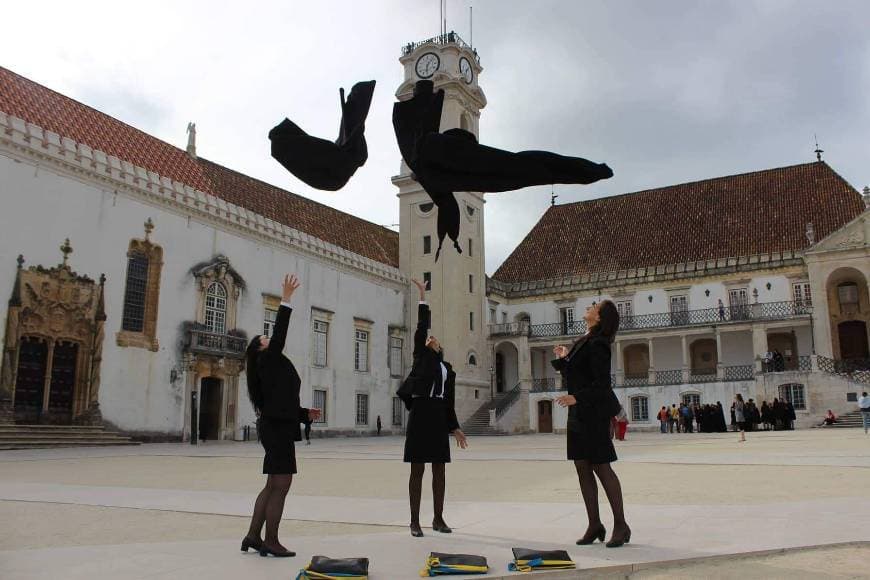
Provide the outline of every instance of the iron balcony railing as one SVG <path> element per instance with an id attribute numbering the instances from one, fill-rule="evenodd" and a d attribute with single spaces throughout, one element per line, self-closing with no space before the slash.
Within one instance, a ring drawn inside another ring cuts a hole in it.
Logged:
<path id="1" fill-rule="evenodd" d="M 403 46 L 401 50 L 402 56 L 406 56 L 412 53 L 418 48 L 424 45 L 429 44 L 442 45 L 455 44 L 461 47 L 472 51 L 476 64 L 480 65 L 480 59 L 475 49 L 471 45 L 467 43 L 456 33 L 452 31 L 435 36 L 425 40 L 409 43 Z"/>
<path id="2" fill-rule="evenodd" d="M 245 353 L 246 345 L 246 338 L 225 334 L 220 334 L 202 330 L 188 329 L 187 348 L 191 352 L 234 358 L 243 358 Z"/>
<path id="3" fill-rule="evenodd" d="M 521 393 L 521 384 L 518 382 L 516 386 L 502 396 L 497 402 L 495 407 L 496 413 L 496 419 L 501 418 L 519 398 Z"/>
<path id="4" fill-rule="evenodd" d="M 870 384 L 870 359 L 863 358 L 859 359 L 847 359 L 841 360 L 829 358 L 821 355 L 817 357 L 819 370 L 831 374 L 839 375 L 864 384 Z"/>
<path id="5" fill-rule="evenodd" d="M 804 302 L 782 301 L 721 308 L 713 308 L 694 310 L 682 310 L 660 313 L 627 316 L 623 316 L 620 321 L 620 330 L 635 330 L 681 327 L 752 321 L 772 321 L 806 316 L 812 313 L 812 307 Z M 533 338 L 579 335 L 586 331 L 585 321 L 579 320 L 571 322 L 561 322 L 530 325 L 529 336 Z"/>
<path id="6" fill-rule="evenodd" d="M 682 384 L 683 380 L 683 374 L 682 369 L 670 369 L 668 370 L 656 370 L 655 375 L 656 385 L 665 385 Z"/>
<path id="7" fill-rule="evenodd" d="M 557 379 L 552 377 L 550 378 L 534 378 L 532 381 L 532 385 L 531 392 L 553 392 L 561 389 L 561 379 L 557 387 Z"/>
<path id="8" fill-rule="evenodd" d="M 626 375 L 623 381 L 623 385 L 627 387 L 638 386 L 645 386 L 649 384 L 648 374 L 644 374 L 642 375 Z"/>
<path id="9" fill-rule="evenodd" d="M 519 322 L 492 324 L 489 325 L 489 332 L 490 336 L 528 336 L 530 326 L 527 321 L 519 321 Z"/>
<path id="10" fill-rule="evenodd" d="M 724 366 L 724 381 L 734 381 L 753 380 L 755 376 L 755 370 L 754 365 L 734 365 L 732 366 Z"/>

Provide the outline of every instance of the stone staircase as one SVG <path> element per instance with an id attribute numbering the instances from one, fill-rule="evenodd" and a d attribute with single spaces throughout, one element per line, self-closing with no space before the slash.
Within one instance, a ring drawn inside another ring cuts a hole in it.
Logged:
<path id="1" fill-rule="evenodd" d="M 862 411 L 854 411 L 852 412 L 843 414 L 838 416 L 838 421 L 834 424 L 830 426 L 824 426 L 825 429 L 834 428 L 860 428 L 863 426 L 862 419 Z"/>
<path id="2" fill-rule="evenodd" d="M 490 411 L 494 409 L 498 412 L 503 412 L 513 404 L 517 398 L 516 387 L 514 390 L 498 394 L 492 399 L 486 402 L 468 419 L 462 425 L 462 431 L 468 435 L 484 435 L 497 436 L 508 435 L 504 432 L 491 426 L 490 425 Z"/>
<path id="3" fill-rule="evenodd" d="M 50 425 L 23 425 L 12 424 L 8 425 L 0 425 L 0 450 L 47 448 L 86 446 L 138 445 L 140 443 L 118 432 L 109 430 L 102 426 Z"/>

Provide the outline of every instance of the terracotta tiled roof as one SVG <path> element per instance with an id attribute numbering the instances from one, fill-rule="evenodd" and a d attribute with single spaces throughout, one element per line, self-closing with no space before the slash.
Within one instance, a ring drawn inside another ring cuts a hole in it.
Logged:
<path id="1" fill-rule="evenodd" d="M 20 118 L 48 130 L 197 189 L 348 250 L 398 268 L 398 234 L 388 229 L 249 177 L 206 160 L 191 158 L 186 152 L 90 107 L 27 79 L 0 66 L 0 111 Z"/>
<path id="2" fill-rule="evenodd" d="M 293 194 L 264 182 L 203 159 L 199 159 L 199 163 L 212 185 L 214 195 L 227 201 L 253 210 L 277 222 L 289 225 L 304 232 L 379 262 L 398 267 L 399 238 L 396 232 L 298 195 Z"/>
<path id="3" fill-rule="evenodd" d="M 494 274 L 493 279 L 503 282 L 522 282 L 703 260 L 787 251 L 803 251 L 809 244 L 805 235 L 807 223 L 812 222 L 817 242 L 862 213 L 864 207 L 859 193 L 823 161 L 706 180 L 569 204 L 551 206 L 532 230 Z"/>

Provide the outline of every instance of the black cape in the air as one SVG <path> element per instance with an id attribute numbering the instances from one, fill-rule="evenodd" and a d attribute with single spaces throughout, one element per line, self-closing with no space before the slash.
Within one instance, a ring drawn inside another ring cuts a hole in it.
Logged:
<path id="1" fill-rule="evenodd" d="M 437 227 L 439 240 L 438 257 L 445 235 L 454 241 L 454 246 L 461 253 L 458 241 L 460 218 L 459 206 L 454 196 L 455 191 L 496 192 L 510 191 L 536 185 L 557 184 L 587 184 L 611 177 L 614 172 L 605 164 L 599 164 L 581 158 L 564 156 L 544 151 L 523 151 L 514 153 L 479 144 L 474 134 L 461 128 L 439 132 L 444 90 L 434 91 L 432 81 L 423 80 L 416 83 L 412 99 L 394 103 L 393 123 L 400 151 L 413 176 L 430 196 L 439 210 Z"/>
<path id="2" fill-rule="evenodd" d="M 296 177 L 310 186 L 321 190 L 336 191 L 343 187 L 358 168 L 364 164 L 368 155 L 364 133 L 365 123 L 369 110 L 376 81 L 356 83 L 345 101 L 344 90 L 340 88 L 342 115 L 338 139 L 334 142 L 309 135 L 287 118 L 269 132 L 272 156 Z"/>

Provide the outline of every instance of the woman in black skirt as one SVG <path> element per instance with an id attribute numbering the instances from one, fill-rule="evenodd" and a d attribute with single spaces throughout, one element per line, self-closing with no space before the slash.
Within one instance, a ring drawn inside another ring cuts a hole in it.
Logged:
<path id="1" fill-rule="evenodd" d="M 413 537 L 423 537 L 419 519 L 423 477 L 426 463 L 432 463 L 432 483 L 434 506 L 433 530 L 443 533 L 452 533 L 442 517 L 446 487 L 445 464 L 451 461 L 450 454 L 449 435 L 453 434 L 459 447 L 464 450 L 467 446 L 466 438 L 459 426 L 454 406 L 455 396 L 455 373 L 449 363 L 443 361 L 441 346 L 436 338 L 428 335 L 430 323 L 430 312 L 425 300 L 425 286 L 417 280 L 413 280 L 419 291 L 418 323 L 414 339 L 414 360 L 411 372 L 397 393 L 410 413 L 407 427 L 403 461 L 411 464 L 409 488 L 411 518 L 410 529 Z"/>
<path id="2" fill-rule="evenodd" d="M 283 511 L 285 499 L 291 485 L 293 476 L 297 471 L 294 441 L 301 441 L 300 421 L 319 419 L 320 410 L 301 408 L 299 395 L 301 380 L 293 364 L 283 353 L 291 312 L 289 301 L 300 284 L 296 276 L 286 275 L 283 282 L 282 298 L 271 339 L 263 335 L 254 336 L 247 349 L 246 373 L 249 396 L 258 416 L 257 426 L 260 440 L 265 450 L 263 473 L 268 475 L 266 485 L 257 497 L 249 530 L 242 542 L 241 549 L 247 552 L 249 548 L 258 549 L 260 556 L 293 557 L 295 553 L 286 549 L 278 540 L 278 530 Z M 260 539 L 264 523 L 266 530 L 265 540 Z"/>
<path id="3" fill-rule="evenodd" d="M 558 405 L 569 407 L 567 438 L 567 456 L 575 465 L 588 517 L 588 530 L 576 543 L 580 545 L 591 544 L 597 539 L 604 542 L 606 531 L 600 519 L 596 475 L 603 486 L 614 515 L 614 529 L 607 547 L 618 547 L 629 542 L 631 533 L 624 516 L 621 484 L 610 464 L 617 458 L 610 434 L 610 419 L 619 412 L 620 406 L 611 387 L 610 369 L 611 365 L 611 344 L 619 327 L 619 314 L 613 302 L 606 300 L 587 309 L 585 316 L 588 332 L 577 340 L 570 349 L 564 346 L 555 347 L 554 352 L 558 358 L 552 361 L 553 367 L 564 375 L 569 394 L 556 398 Z"/>

